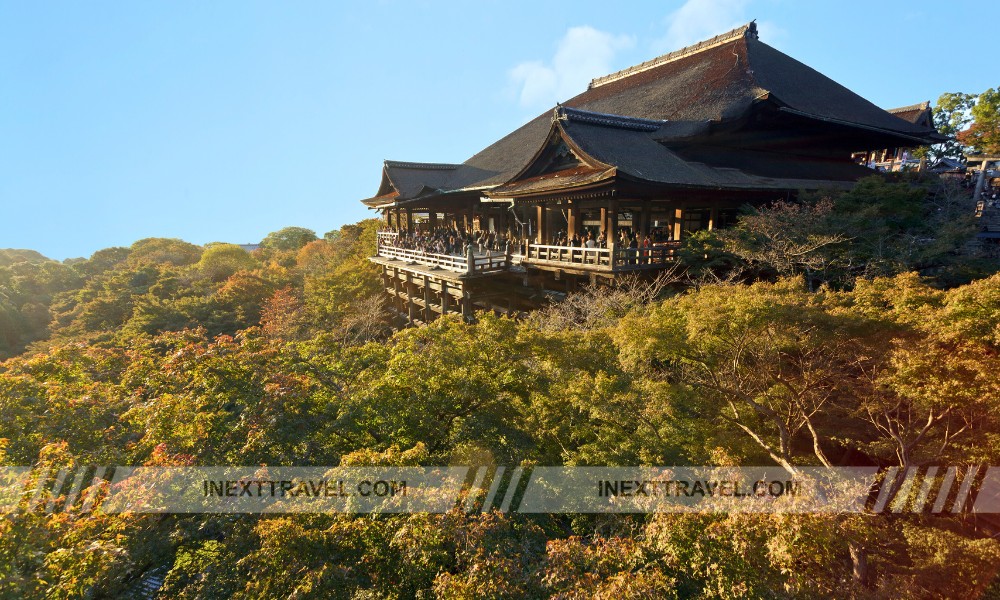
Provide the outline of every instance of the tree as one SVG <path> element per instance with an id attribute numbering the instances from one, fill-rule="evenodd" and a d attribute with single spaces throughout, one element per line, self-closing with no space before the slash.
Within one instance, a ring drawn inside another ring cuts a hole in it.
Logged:
<path id="1" fill-rule="evenodd" d="M 975 94 L 960 93 L 944 93 L 938 99 L 933 109 L 935 127 L 940 134 L 953 137 L 965 128 L 971 120 L 969 112 L 975 100 Z M 961 142 L 948 141 L 931 147 L 931 153 L 934 159 L 949 158 L 962 161 L 964 155 L 964 149 Z"/>
<path id="2" fill-rule="evenodd" d="M 167 238 L 145 238 L 132 244 L 127 261 L 133 266 L 149 264 L 168 264 L 176 266 L 182 266 L 196 263 L 201 258 L 202 250 L 199 246 L 177 239 Z"/>
<path id="3" fill-rule="evenodd" d="M 286 227 L 269 234 L 261 241 L 261 247 L 268 249 L 280 251 L 288 251 L 297 250 L 305 245 L 318 239 L 314 231 L 300 227 Z"/>
<path id="4" fill-rule="evenodd" d="M 232 244 L 213 244 L 204 251 L 198 264 L 199 271 L 214 281 L 222 281 L 243 269 L 253 269 L 257 264 L 253 257 L 239 246 Z"/>
<path id="5" fill-rule="evenodd" d="M 841 256 L 836 249 L 849 239 L 846 234 L 838 230 L 831 217 L 834 210 L 834 202 L 827 198 L 822 198 L 815 202 L 798 203 L 779 201 L 769 206 L 757 209 L 741 218 L 736 227 L 720 234 L 725 243 L 725 249 L 758 269 L 772 269 L 783 276 L 805 275 L 808 287 L 813 288 L 814 273 L 825 271 L 835 264 Z"/>
<path id="6" fill-rule="evenodd" d="M 989 89 L 978 96 L 970 110 L 973 122 L 969 128 L 958 133 L 958 141 L 969 147 L 976 153 L 993 155 L 1000 154 L 1000 89 Z"/>

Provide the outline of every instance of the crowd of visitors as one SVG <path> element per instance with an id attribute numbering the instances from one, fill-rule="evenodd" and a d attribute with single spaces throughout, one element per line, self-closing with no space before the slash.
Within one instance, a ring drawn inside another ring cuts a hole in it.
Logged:
<path id="1" fill-rule="evenodd" d="M 489 231 L 465 231 L 454 228 L 439 228 L 428 231 L 417 230 L 412 232 L 387 229 L 383 231 L 397 234 L 381 243 L 394 247 L 414 250 L 427 253 L 464 256 L 471 246 L 476 253 L 493 252 L 521 252 L 525 250 L 524 245 L 528 238 L 516 235 L 512 232 L 500 233 Z M 653 228 L 648 235 L 642 236 L 628 228 L 621 228 L 616 241 L 616 247 L 637 250 L 672 241 L 672 236 L 666 228 Z M 557 231 L 550 245 L 594 249 L 608 247 L 608 240 L 603 232 L 586 230 L 579 234 L 569 237 L 566 231 Z"/>
<path id="2" fill-rule="evenodd" d="M 493 252 L 504 252 L 508 246 L 514 247 L 517 243 L 509 233 L 504 237 L 495 232 L 479 231 L 463 231 L 453 228 L 438 228 L 431 231 L 419 231 L 409 232 L 404 230 L 397 232 L 390 230 L 398 234 L 385 243 L 394 247 L 415 250 L 426 253 L 464 256 L 471 246 L 476 253 Z"/>

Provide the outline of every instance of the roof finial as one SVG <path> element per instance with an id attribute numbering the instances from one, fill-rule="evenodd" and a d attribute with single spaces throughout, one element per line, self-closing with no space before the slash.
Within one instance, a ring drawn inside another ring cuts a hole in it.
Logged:
<path id="1" fill-rule="evenodd" d="M 756 18 L 749 23 L 746 31 L 746 35 L 755 39 L 759 39 L 757 27 L 756 22 Z"/>

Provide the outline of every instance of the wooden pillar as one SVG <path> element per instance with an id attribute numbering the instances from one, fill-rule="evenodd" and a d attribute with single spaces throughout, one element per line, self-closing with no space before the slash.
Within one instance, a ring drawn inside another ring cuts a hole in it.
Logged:
<path id="1" fill-rule="evenodd" d="M 611 267 L 615 267 L 615 255 L 617 243 L 618 231 L 618 214 L 619 210 L 618 203 L 618 199 L 614 197 L 610 199 L 608 210 L 607 239 L 607 246 L 611 252 Z"/>
<path id="2" fill-rule="evenodd" d="M 406 279 L 406 303 L 407 313 L 410 324 L 413 324 L 416 316 L 416 307 L 413 299 L 415 292 L 412 274 L 413 273 L 407 272 Z"/>
<path id="3" fill-rule="evenodd" d="M 640 243 L 641 243 L 643 237 L 649 235 L 652 209 L 650 201 L 646 200 L 642 202 L 639 231 Z"/>
<path id="4" fill-rule="evenodd" d="M 713 230 L 718 227 L 718 220 L 719 210 L 717 205 L 710 206 L 708 229 Z"/>
<path id="5" fill-rule="evenodd" d="M 423 296 L 424 302 L 424 319 L 425 323 L 430 323 L 433 318 L 431 303 L 431 288 L 429 276 L 425 275 L 423 277 L 424 292 Z"/>
<path id="6" fill-rule="evenodd" d="M 442 280 L 441 285 L 441 312 L 442 316 L 447 314 L 449 310 L 450 294 L 447 281 Z"/>
<path id="7" fill-rule="evenodd" d="M 542 245 L 547 244 L 547 216 L 545 206 L 541 204 L 536 206 L 537 221 L 536 234 L 536 243 Z"/>
<path id="8" fill-rule="evenodd" d="M 608 212 L 607 208 L 602 206 L 600 209 L 600 218 L 599 216 L 600 223 L 599 227 L 600 229 L 600 233 L 606 235 L 607 231 L 607 226 Z"/>
<path id="9" fill-rule="evenodd" d="M 496 222 L 496 231 L 498 239 L 502 239 L 506 234 L 508 230 L 507 216 L 508 212 L 505 204 L 501 206 Z"/>
<path id="10" fill-rule="evenodd" d="M 673 237 L 675 241 L 681 240 L 683 224 L 683 208 L 675 208 L 673 218 Z"/>
<path id="11" fill-rule="evenodd" d="M 467 322 L 471 322 L 473 318 L 473 310 L 471 293 L 463 287 L 462 296 L 463 297 L 462 304 L 462 311 L 463 317 Z"/>
<path id="12" fill-rule="evenodd" d="M 393 268 L 393 292 L 394 290 L 393 299 L 393 305 L 397 308 L 401 308 L 400 287 L 400 281 L 399 272 L 397 268 Z"/>
<path id="13" fill-rule="evenodd" d="M 406 228 L 408 232 L 413 232 L 413 219 L 412 208 L 405 208 L 406 220 Z"/>
<path id="14" fill-rule="evenodd" d="M 392 226 L 391 215 L 391 211 L 388 209 L 383 209 L 383 214 L 387 228 L 391 228 Z"/>
<path id="15" fill-rule="evenodd" d="M 579 234 L 581 217 L 579 208 L 576 202 L 571 202 L 567 208 L 567 217 L 568 222 L 567 237 L 571 240 L 574 236 Z"/>
<path id="16" fill-rule="evenodd" d="M 430 210 L 428 216 L 428 221 L 430 230 L 433 231 L 438 228 L 437 216 L 437 212 L 434 210 Z"/>

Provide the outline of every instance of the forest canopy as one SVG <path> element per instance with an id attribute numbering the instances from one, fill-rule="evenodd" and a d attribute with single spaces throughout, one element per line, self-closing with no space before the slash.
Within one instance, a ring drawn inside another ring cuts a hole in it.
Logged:
<path id="1" fill-rule="evenodd" d="M 926 467 L 996 464 L 1000 456 L 1000 277 L 994 263 L 965 252 L 974 230 L 957 197 L 931 180 L 864 181 L 853 192 L 810 195 L 798 203 L 748 209 L 735 229 L 693 236 L 684 249 L 689 271 L 664 286 L 593 288 L 520 319 L 481 314 L 473 324 L 451 315 L 419 328 L 394 328 L 382 310 L 382 284 L 369 260 L 379 222 L 370 220 L 319 236 L 300 227 L 277 231 L 252 253 L 230 244 L 197 245 L 158 237 L 61 264 L 27 251 L 0 251 L 0 255 L 0 465 L 73 468 L 83 465 L 505 465 L 733 465 Z M 444 514 L 356 515 L 156 515 L 26 511 L 0 517 L 0 598 L 133 597 L 151 577 L 161 582 L 160 597 L 181 598 L 590 598 L 978 597 L 999 591 L 1000 542 L 964 515 L 779 514 L 539 515 L 468 513 L 458 508 Z"/>

